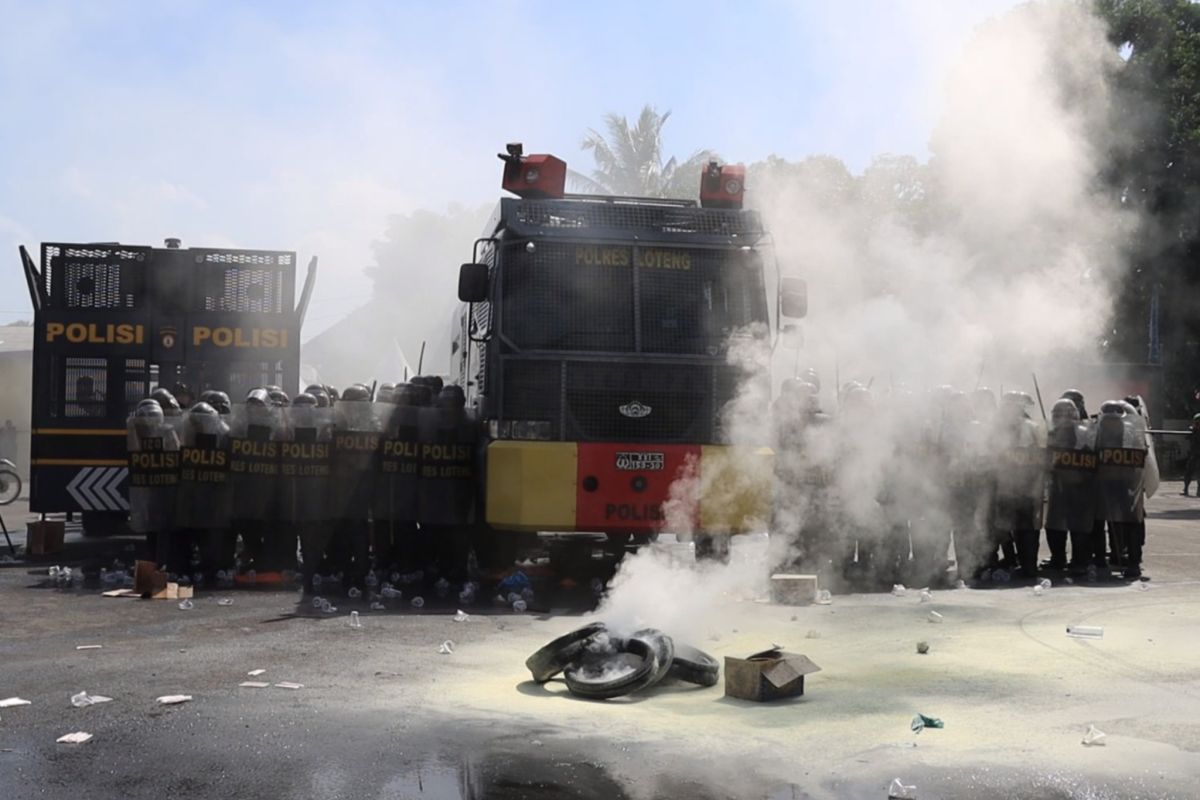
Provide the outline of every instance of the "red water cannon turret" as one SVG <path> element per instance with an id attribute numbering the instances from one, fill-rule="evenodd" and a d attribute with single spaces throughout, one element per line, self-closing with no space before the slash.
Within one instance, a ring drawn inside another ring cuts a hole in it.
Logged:
<path id="1" fill-rule="evenodd" d="M 714 158 L 702 170 L 700 196 L 701 206 L 705 208 L 720 208 L 739 209 L 743 207 L 743 198 L 745 183 L 745 165 L 720 165 Z"/>
<path id="2" fill-rule="evenodd" d="M 502 182 L 502 188 L 524 198 L 555 199 L 564 197 L 567 166 L 565 162 L 551 155 L 540 154 L 527 156 L 523 155 L 523 145 L 519 143 L 510 143 L 506 145 L 507 153 L 497 154 L 505 163 Z"/>

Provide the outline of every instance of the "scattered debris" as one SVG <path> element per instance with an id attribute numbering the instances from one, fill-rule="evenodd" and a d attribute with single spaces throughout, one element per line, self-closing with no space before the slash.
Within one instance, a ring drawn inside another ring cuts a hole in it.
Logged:
<path id="1" fill-rule="evenodd" d="M 1145 582 L 1140 581 L 1134 584 L 1138 591 L 1142 591 L 1144 592 L 1150 590 L 1150 585 Z"/>
<path id="2" fill-rule="evenodd" d="M 177 606 L 182 610 L 191 610 L 195 607 L 191 599 L 183 599 Z"/>
<path id="3" fill-rule="evenodd" d="M 927 588 L 920 590 L 919 603 L 928 603 L 932 602 L 933 598 L 931 591 Z"/>
<path id="4" fill-rule="evenodd" d="M 523 613 L 527 611 L 528 607 L 526 600 L 519 598 L 512 602 L 512 610 L 517 613 Z"/>
<path id="5" fill-rule="evenodd" d="M 356 587 L 351 587 L 347 594 L 348 598 L 352 600 L 360 599 L 363 593 Z"/>
<path id="6" fill-rule="evenodd" d="M 270 682 L 252 681 L 244 681 L 239 683 L 239 687 L 250 688 L 266 688 L 270 686 Z"/>
<path id="7" fill-rule="evenodd" d="M 943 615 L 936 611 L 932 610 L 928 613 L 927 618 L 928 622 L 933 623 L 942 623 L 944 619 Z"/>
<path id="8" fill-rule="evenodd" d="M 888 800 L 917 800 L 916 789 L 916 785 L 905 785 L 899 778 L 895 778 L 890 785 L 888 792 Z"/>
<path id="9" fill-rule="evenodd" d="M 96 704 L 111 702 L 114 698 L 98 695 L 90 695 L 84 690 L 70 697 L 71 704 L 75 707 L 84 707 Z"/>
<path id="10" fill-rule="evenodd" d="M 815 602 L 820 605 L 830 605 L 832 602 L 832 596 L 830 590 L 818 590 L 816 595 Z"/>
<path id="11" fill-rule="evenodd" d="M 905 596 L 907 591 L 906 587 L 902 584 L 895 584 L 891 590 L 891 594 L 898 597 Z"/>
<path id="12" fill-rule="evenodd" d="M 191 701 L 193 697 L 189 695 L 167 695 L 156 698 L 157 702 L 163 705 L 168 705 L 179 704 Z"/>
<path id="13" fill-rule="evenodd" d="M 411 606 L 415 609 L 421 609 L 424 607 L 425 603 L 424 599 L 420 596 L 414 596 L 411 601 Z"/>
<path id="14" fill-rule="evenodd" d="M 1034 596 L 1042 596 L 1044 593 L 1044 588 L 1040 585 L 1036 585 L 1032 588 L 1032 592 Z"/>
<path id="15" fill-rule="evenodd" d="M 962 590 L 968 588 L 967 584 L 965 580 L 959 579 L 956 583 L 956 589 Z"/>
<path id="16" fill-rule="evenodd" d="M 455 612 L 456 613 L 453 618 L 455 622 L 465 622 L 469 619 L 469 615 L 460 609 Z"/>
<path id="17" fill-rule="evenodd" d="M 349 627 L 356 630 L 360 630 L 364 627 L 357 611 L 351 611 L 348 623 Z"/>
<path id="18" fill-rule="evenodd" d="M 913 716 L 911 723 L 911 729 L 914 734 L 920 734 L 925 728 L 938 729 L 944 728 L 944 723 L 941 719 L 934 717 L 930 717 L 919 713 Z"/>
<path id="19" fill-rule="evenodd" d="M 454 650 L 455 644 L 452 640 L 445 640 L 440 646 L 438 652 L 440 654 L 452 654 Z"/>
<path id="20" fill-rule="evenodd" d="M 247 675 L 251 677 L 256 677 L 265 673 L 266 669 L 258 668 L 247 672 Z"/>
<path id="21" fill-rule="evenodd" d="M 70 733 L 57 738 L 56 743 L 77 744 L 86 743 L 92 739 L 94 735 L 81 731 Z"/>
<path id="22" fill-rule="evenodd" d="M 31 701 L 26 700 L 18 697 L 11 697 L 1 700 L 0 701 L 0 709 L 20 706 L 25 705 L 31 705 Z"/>
<path id="23" fill-rule="evenodd" d="M 222 598 L 218 600 L 218 606 L 229 606 L 233 605 L 234 601 L 232 598 Z"/>
<path id="24" fill-rule="evenodd" d="M 1071 625 L 1066 628 L 1067 635 L 1073 638 L 1088 639 L 1103 639 L 1103 628 L 1098 626 L 1091 626 Z"/>
<path id="25" fill-rule="evenodd" d="M 1052 583 L 1050 579 L 1046 578 L 1041 578 L 1038 582 L 1037 586 L 1044 590 L 1048 590 L 1052 588 Z"/>
<path id="26" fill-rule="evenodd" d="M 292 682 L 288 682 L 279 682 L 274 684 L 275 687 L 284 689 L 293 690 L 298 690 L 304 688 L 302 684 Z"/>
<path id="27" fill-rule="evenodd" d="M 1106 746 L 1106 734 L 1098 729 L 1094 725 L 1090 725 L 1084 736 L 1081 743 L 1085 746 Z"/>
<path id="28" fill-rule="evenodd" d="M 928 643 L 925 641 L 919 641 L 916 646 L 916 650 L 918 654 L 928 654 L 930 648 Z"/>
<path id="29" fill-rule="evenodd" d="M 88 650 L 101 649 L 103 645 L 97 644 L 92 645 L 84 645 L 76 646 L 76 651 Z"/>
<path id="30" fill-rule="evenodd" d="M 375 611 L 379 611 L 386 610 L 386 606 L 381 602 L 377 601 L 370 602 L 370 610 Z"/>
<path id="31" fill-rule="evenodd" d="M 745 658 L 725 657 L 725 695 L 732 697 L 760 702 L 804 695 L 804 676 L 822 669 L 805 655 L 786 652 L 775 645 L 772 649 L 753 654 Z"/>

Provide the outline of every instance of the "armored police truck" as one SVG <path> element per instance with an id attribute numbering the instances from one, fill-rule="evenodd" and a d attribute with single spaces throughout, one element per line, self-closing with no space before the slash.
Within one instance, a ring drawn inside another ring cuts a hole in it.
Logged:
<path id="1" fill-rule="evenodd" d="M 30 504 L 33 512 L 83 512 L 85 530 L 93 534 L 123 523 L 129 508 L 125 421 L 133 407 L 156 387 L 185 384 L 194 395 L 213 387 L 239 398 L 251 387 L 274 383 L 293 393 L 298 385 L 300 330 L 316 276 L 316 257 L 310 263 L 298 306 L 295 301 L 295 252 L 181 247 L 178 239 L 167 239 L 163 248 L 107 243 L 43 243 L 39 268 L 22 245 L 20 254 L 35 318 Z"/>
<path id="2" fill-rule="evenodd" d="M 486 521 L 494 531 L 600 532 L 616 540 L 644 539 L 663 529 L 687 529 L 696 535 L 697 549 L 721 555 L 730 535 L 768 517 L 771 451 L 744 441 L 740 452 L 731 446 L 727 411 L 753 376 L 728 355 L 739 340 L 769 345 L 771 325 L 766 276 L 776 272 L 764 253 L 769 240 L 757 211 L 742 208 L 744 167 L 711 163 L 703 170 L 700 201 L 564 194 L 566 163 L 550 155 L 523 155 L 521 145 L 509 145 L 502 186 L 518 196 L 501 200 L 459 278 L 459 298 L 463 303 L 452 344 L 452 377 L 467 388 L 486 440 L 480 455 Z M 804 281 L 781 282 L 777 296 L 783 319 L 804 315 Z M 769 389 L 758 393 L 765 414 Z"/>

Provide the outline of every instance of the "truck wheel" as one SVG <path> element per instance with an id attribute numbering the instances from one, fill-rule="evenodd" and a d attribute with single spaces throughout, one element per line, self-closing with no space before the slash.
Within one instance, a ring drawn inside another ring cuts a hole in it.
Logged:
<path id="1" fill-rule="evenodd" d="M 651 636 L 630 637 L 615 654 L 605 654 L 597 658 L 591 658 L 572 664 L 565 670 L 564 675 L 568 688 L 574 695 L 589 699 L 603 700 L 622 696 L 653 685 L 659 677 L 658 653 L 661 649 Z M 623 658 L 627 654 L 635 659 Z"/>
<path id="2" fill-rule="evenodd" d="M 603 622 L 596 622 L 580 628 L 553 640 L 532 654 L 526 661 L 526 666 L 530 671 L 536 683 L 545 683 L 559 673 L 580 655 L 588 641 L 598 634 L 605 632 L 607 628 Z"/>
<path id="3" fill-rule="evenodd" d="M 712 686 L 717 684 L 719 679 L 719 662 L 712 656 L 696 648 L 687 645 L 675 644 L 674 655 L 669 674 L 673 678 L 702 686 Z"/>

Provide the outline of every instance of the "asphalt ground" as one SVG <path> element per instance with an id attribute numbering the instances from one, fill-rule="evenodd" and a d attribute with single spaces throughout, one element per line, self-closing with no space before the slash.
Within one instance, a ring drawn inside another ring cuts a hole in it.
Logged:
<path id="1" fill-rule="evenodd" d="M 1167 483 L 1151 502 L 1144 584 L 1067 585 L 1061 581 L 1039 597 L 1029 589 L 936 591 L 932 604 L 886 594 L 836 594 L 832 606 L 778 607 L 720 575 L 677 568 L 669 546 L 629 567 L 599 617 L 660 626 L 717 656 L 745 655 L 776 641 L 810 656 L 823 670 L 808 677 L 805 697 L 768 705 L 725 698 L 721 689 L 670 685 L 606 703 L 577 700 L 557 680 L 538 687 L 522 666 L 529 651 L 592 618 L 586 603 L 565 602 L 528 615 L 480 604 L 465 623 L 453 621 L 453 604 L 433 597 L 420 613 L 406 602 L 381 613 L 357 605 L 364 628 L 351 629 L 345 600 L 334 614 L 321 614 L 292 590 L 200 593 L 189 611 L 170 601 L 102 598 L 103 585 L 61 588 L 45 577 L 45 564 L 0 567 L 0 699 L 19 695 L 33 705 L 0 709 L 0 798 L 276 798 L 724 798 L 883 798 L 893 777 L 917 787 L 917 797 L 1111 798 L 1196 797 L 1200 772 L 1200 499 L 1179 497 L 1180 484 Z M 72 533 L 60 562 L 124 552 L 125 541 L 85 542 Z M 913 735 L 908 722 L 916 711 L 945 719 L 946 728 Z M 1072 640 L 1064 628 L 1081 623 L 1105 628 L 1102 640 Z M 69 696 L 81 690 L 114 698 L 109 703 L 74 709 Z M 734 548 L 734 568 L 754 562 L 756 542 L 747 538 Z M 76 730 L 94 734 L 86 745 L 55 744 L 55 738 Z M 1089 724 L 1108 734 L 1101 748 L 1080 744 Z M 192 695 L 189 703 L 163 707 L 154 698 L 171 693 Z M 21 508 L 0 509 L 11 530 L 25 520 Z M 240 688 L 248 679 L 270 682 L 267 688 Z M 943 623 L 927 623 L 929 609 L 943 614 Z M 455 642 L 451 655 L 437 652 L 445 639 Z M 928 656 L 916 654 L 916 641 L 930 644 Z"/>

